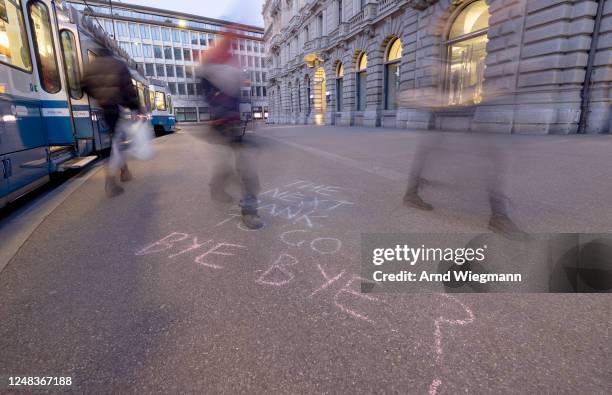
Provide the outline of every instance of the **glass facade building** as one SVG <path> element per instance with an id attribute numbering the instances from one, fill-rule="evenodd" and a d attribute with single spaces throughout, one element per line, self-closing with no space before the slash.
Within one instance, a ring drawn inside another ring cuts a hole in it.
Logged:
<path id="1" fill-rule="evenodd" d="M 201 90 L 197 84 L 195 71 L 203 52 L 213 45 L 217 34 L 223 31 L 228 22 L 202 17 L 146 7 L 113 2 L 73 0 L 68 3 L 75 8 L 95 17 L 101 26 L 137 63 L 141 64 L 147 76 L 167 82 L 174 101 L 177 121 L 184 122 L 205 121 L 215 116 L 201 96 Z M 251 86 L 243 88 L 241 110 L 244 116 L 262 118 L 267 111 L 265 53 L 262 28 L 246 25 L 233 24 L 232 29 L 240 34 L 232 45 L 232 50 L 240 60 L 241 66 L 250 78 Z"/>

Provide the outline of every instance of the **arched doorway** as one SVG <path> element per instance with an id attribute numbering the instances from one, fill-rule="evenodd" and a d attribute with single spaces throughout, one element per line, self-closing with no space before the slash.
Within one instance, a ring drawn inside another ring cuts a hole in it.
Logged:
<path id="1" fill-rule="evenodd" d="M 314 116 L 315 124 L 320 125 L 325 124 L 326 102 L 326 86 L 325 73 L 324 68 L 320 67 L 315 71 L 314 84 Z"/>

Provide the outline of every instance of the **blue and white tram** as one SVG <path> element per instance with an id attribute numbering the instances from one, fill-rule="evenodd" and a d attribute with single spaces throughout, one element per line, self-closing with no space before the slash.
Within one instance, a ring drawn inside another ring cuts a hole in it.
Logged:
<path id="1" fill-rule="evenodd" d="M 152 84 L 148 86 L 150 98 L 151 120 L 156 133 L 174 132 L 176 129 L 176 120 L 173 111 L 173 105 L 171 95 L 170 95 L 166 86 L 159 84 Z"/>
<path id="2" fill-rule="evenodd" d="M 53 172 L 71 168 L 80 168 L 94 160 L 92 153 L 110 147 L 109 131 L 97 106 L 81 89 L 80 78 L 83 64 L 91 60 L 101 46 L 98 39 L 72 22 L 61 4 L 51 0 L 1 0 L 0 13 L 0 207 L 47 182 Z M 165 106 L 160 105 L 158 112 L 171 111 L 171 104 L 164 94 Z M 145 79 L 139 79 L 139 84 L 145 88 L 148 84 Z"/>
<path id="3" fill-rule="evenodd" d="M 48 0 L 31 0 L 25 3 L 21 0 L 4 0 L 0 13 L 0 160 L 0 207 L 48 180 L 57 163 L 68 158 L 66 153 L 75 146 L 75 140 L 65 74 L 62 70 L 63 64 L 60 45 L 55 2 Z"/>

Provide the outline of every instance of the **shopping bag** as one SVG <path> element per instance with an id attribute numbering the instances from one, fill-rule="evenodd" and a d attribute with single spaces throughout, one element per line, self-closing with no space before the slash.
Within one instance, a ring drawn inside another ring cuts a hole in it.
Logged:
<path id="1" fill-rule="evenodd" d="M 153 158 L 155 152 L 152 142 L 154 136 L 154 132 L 151 124 L 147 121 L 140 120 L 138 121 L 130 121 L 124 120 L 122 127 L 126 141 L 128 144 L 125 153 L 129 158 L 137 160 L 149 160 Z"/>

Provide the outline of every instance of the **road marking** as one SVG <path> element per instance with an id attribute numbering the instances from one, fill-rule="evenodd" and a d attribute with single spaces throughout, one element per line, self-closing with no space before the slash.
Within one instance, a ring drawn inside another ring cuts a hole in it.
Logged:
<path id="1" fill-rule="evenodd" d="M 391 169 L 377 166 L 373 167 L 372 165 L 356 160 L 308 146 L 269 136 L 261 136 L 261 137 L 273 140 L 278 142 L 327 159 L 331 160 L 349 167 L 388 179 L 395 182 L 405 182 L 407 179 L 407 175 Z"/>

